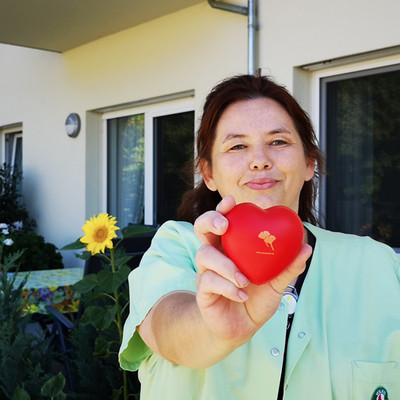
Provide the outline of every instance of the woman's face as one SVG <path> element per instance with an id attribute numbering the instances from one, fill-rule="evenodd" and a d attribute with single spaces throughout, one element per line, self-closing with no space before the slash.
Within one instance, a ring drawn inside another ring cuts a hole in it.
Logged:
<path id="1" fill-rule="evenodd" d="M 267 208 L 276 205 L 284 205 L 298 213 L 300 192 L 305 181 L 310 180 L 314 174 L 314 160 L 307 160 L 301 139 L 287 111 L 276 101 L 266 98 L 240 101 L 232 104 L 224 111 L 216 127 L 216 134 L 211 156 L 212 166 L 205 162 L 201 163 L 200 167 L 205 183 L 210 190 L 217 190 L 222 197 L 232 195 L 235 199 L 237 204 L 245 202 L 251 202 L 263 208 Z"/>

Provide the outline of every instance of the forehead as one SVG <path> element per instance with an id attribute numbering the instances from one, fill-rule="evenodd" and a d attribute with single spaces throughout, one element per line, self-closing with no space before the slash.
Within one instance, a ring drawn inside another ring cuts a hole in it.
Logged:
<path id="1" fill-rule="evenodd" d="M 252 130 L 277 131 L 286 130 L 291 132 L 296 131 L 293 120 L 284 107 L 275 100 L 268 98 L 257 98 L 255 99 L 243 100 L 230 104 L 223 112 L 217 124 L 216 129 L 217 134 L 227 130 L 232 131 L 231 133 L 244 133 Z"/>

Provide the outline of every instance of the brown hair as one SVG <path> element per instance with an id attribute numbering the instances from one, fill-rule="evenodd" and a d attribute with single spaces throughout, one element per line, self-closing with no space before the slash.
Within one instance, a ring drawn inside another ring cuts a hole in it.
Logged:
<path id="1" fill-rule="evenodd" d="M 300 194 L 299 207 L 299 215 L 302 220 L 316 224 L 317 219 L 314 213 L 318 177 L 323 165 L 323 156 L 318 147 L 316 137 L 309 117 L 285 87 L 278 85 L 269 78 L 264 76 L 238 75 L 223 81 L 214 87 L 207 97 L 204 105 L 202 117 L 197 136 L 197 156 L 194 167 L 198 169 L 201 162 L 206 161 L 211 167 L 211 153 L 215 138 L 216 127 L 221 116 L 227 107 L 235 102 L 265 97 L 277 101 L 290 115 L 303 143 L 306 158 L 314 160 L 316 165 L 314 177 L 309 181 L 305 182 Z M 197 186 L 185 193 L 178 211 L 178 218 L 193 223 L 195 219 L 206 211 L 215 209 L 221 198 L 218 192 L 209 190 L 202 179 Z"/>

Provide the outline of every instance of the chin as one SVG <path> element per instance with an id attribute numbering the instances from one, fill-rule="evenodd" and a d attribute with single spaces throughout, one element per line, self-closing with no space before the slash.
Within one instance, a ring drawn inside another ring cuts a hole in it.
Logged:
<path id="1" fill-rule="evenodd" d="M 267 209 L 274 206 L 285 206 L 291 209 L 297 213 L 298 213 L 298 205 L 291 205 L 287 204 L 283 201 L 280 201 L 276 199 L 268 199 L 262 198 L 264 199 L 258 199 L 256 198 L 250 201 L 263 209 Z"/>
<path id="2" fill-rule="evenodd" d="M 281 205 L 283 204 L 271 199 L 258 199 L 256 198 L 249 201 L 263 209 L 266 209 L 274 206 Z"/>

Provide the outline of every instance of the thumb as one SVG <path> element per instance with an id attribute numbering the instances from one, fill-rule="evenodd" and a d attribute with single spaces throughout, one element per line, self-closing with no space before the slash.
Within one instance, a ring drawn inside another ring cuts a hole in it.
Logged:
<path id="1" fill-rule="evenodd" d="M 271 286 L 277 293 L 283 294 L 288 285 L 295 279 L 304 271 L 306 266 L 306 262 L 312 253 L 312 247 L 307 244 L 303 244 L 301 249 L 295 260 L 279 275 L 269 282 Z"/>

